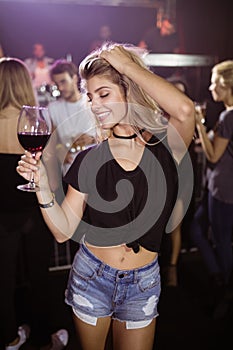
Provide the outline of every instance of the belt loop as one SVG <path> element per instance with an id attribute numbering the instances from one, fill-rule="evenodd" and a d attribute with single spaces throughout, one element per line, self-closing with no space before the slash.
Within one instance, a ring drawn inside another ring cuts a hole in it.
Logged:
<path id="1" fill-rule="evenodd" d="M 134 272 L 134 283 L 136 284 L 137 283 L 138 275 L 138 269 L 135 269 Z"/>
<path id="2" fill-rule="evenodd" d="M 102 263 L 99 268 L 99 269 L 97 273 L 98 276 L 101 276 L 105 267 L 105 265 L 106 264 Z"/>

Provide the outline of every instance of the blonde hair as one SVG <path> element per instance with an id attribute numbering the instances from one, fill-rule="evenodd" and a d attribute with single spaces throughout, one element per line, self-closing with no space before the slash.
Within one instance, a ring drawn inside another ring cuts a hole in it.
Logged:
<path id="1" fill-rule="evenodd" d="M 107 77 L 111 82 L 119 86 L 128 104 L 128 113 L 130 124 L 135 128 L 135 132 L 142 128 L 153 133 L 155 133 L 167 129 L 163 119 L 163 113 L 156 102 L 136 83 L 125 75 L 120 73 L 104 59 L 100 57 L 101 52 L 111 49 L 117 46 L 126 54 L 129 56 L 132 61 L 145 69 L 150 70 L 145 64 L 142 57 L 147 52 L 132 45 L 124 44 L 108 43 L 90 54 L 80 63 L 79 70 L 79 74 L 81 78 L 80 86 L 83 91 L 86 91 L 86 81 L 94 76 L 99 75 Z"/>
<path id="2" fill-rule="evenodd" d="M 213 67 L 212 72 L 213 73 L 217 74 L 219 77 L 219 83 L 224 87 L 230 87 L 233 94 L 233 60 L 227 60 L 217 64 Z"/>
<path id="3" fill-rule="evenodd" d="M 33 88 L 31 79 L 30 74 L 25 64 L 20 60 L 16 58 L 11 58 L 5 57 L 0 59 L 0 110 L 2 110 L 10 105 L 15 107 L 21 109 L 22 105 L 35 105 L 37 101 L 35 95 Z"/>

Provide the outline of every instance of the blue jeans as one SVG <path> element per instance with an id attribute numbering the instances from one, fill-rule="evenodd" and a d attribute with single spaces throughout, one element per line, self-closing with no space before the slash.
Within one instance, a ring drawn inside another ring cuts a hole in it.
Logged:
<path id="1" fill-rule="evenodd" d="M 195 214 L 190 230 L 190 235 L 192 240 L 200 252 L 208 270 L 211 275 L 218 274 L 222 274 L 226 285 L 229 281 L 233 265 L 232 243 L 233 221 L 233 204 L 224 203 L 216 199 L 207 191 L 202 201 Z M 210 224 L 214 246 L 207 237 L 207 232 Z"/>
<path id="2" fill-rule="evenodd" d="M 157 309 L 160 293 L 160 278 L 159 267 L 157 258 L 151 263 L 140 268 L 129 270 L 118 270 L 104 263 L 94 256 L 92 252 L 83 244 L 81 244 L 79 250 L 75 256 L 68 283 L 65 300 L 67 304 L 71 305 L 75 314 L 85 322 L 90 324 L 95 325 L 99 317 L 103 317 L 110 316 L 114 319 L 126 322 L 126 328 L 139 328 L 144 327 L 150 323 L 158 314 Z"/>
<path id="3" fill-rule="evenodd" d="M 218 263 L 226 284 L 229 282 L 229 281 L 233 266 L 232 236 L 233 228 L 233 204 L 229 204 L 218 200 L 209 193 L 208 201 L 209 205 L 209 214 L 212 231 L 215 245 L 215 249 Z"/>
<path id="4" fill-rule="evenodd" d="M 208 205 L 208 191 L 207 189 L 202 200 L 195 213 L 194 217 L 190 226 L 190 237 L 192 241 L 198 249 L 200 253 L 208 271 L 210 275 L 219 274 L 221 273 L 220 268 L 217 261 L 215 252 L 212 243 L 207 236 L 210 224 Z"/>

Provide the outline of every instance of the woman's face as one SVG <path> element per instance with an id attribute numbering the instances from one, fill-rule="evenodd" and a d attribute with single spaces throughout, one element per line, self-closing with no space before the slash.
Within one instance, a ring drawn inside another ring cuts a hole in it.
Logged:
<path id="1" fill-rule="evenodd" d="M 87 80 L 87 95 L 91 104 L 91 108 L 93 113 L 103 129 L 110 129 L 115 125 L 119 123 L 126 123 L 127 111 L 126 99 L 122 91 L 119 86 L 113 83 L 105 76 L 95 76 Z"/>
<path id="2" fill-rule="evenodd" d="M 211 83 L 209 87 L 209 89 L 211 92 L 214 101 L 218 102 L 222 101 L 223 102 L 227 100 L 230 90 L 230 88 L 222 86 L 220 82 L 220 78 L 221 78 L 217 73 L 213 73 L 211 77 Z"/>

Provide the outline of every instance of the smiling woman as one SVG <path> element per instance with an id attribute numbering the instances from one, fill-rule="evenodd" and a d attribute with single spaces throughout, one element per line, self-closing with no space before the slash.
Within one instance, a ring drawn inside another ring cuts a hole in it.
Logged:
<path id="1" fill-rule="evenodd" d="M 162 78 L 154 74 L 145 66 L 137 48 L 130 45 L 113 44 L 102 47 L 85 58 L 79 68 L 82 89 L 87 95 L 99 129 L 110 133 L 108 138 L 78 154 L 64 178 L 68 186 L 68 191 L 61 206 L 55 201 L 53 206 L 47 209 L 41 209 L 46 222 L 57 241 L 62 242 L 72 237 L 80 241 L 80 248 L 75 256 L 70 274 L 65 300 L 73 309 L 75 325 L 84 350 L 103 350 L 111 322 L 113 322 L 113 337 L 114 349 L 129 348 L 151 350 L 153 346 L 158 304 L 160 293 L 160 279 L 158 256 L 162 236 L 167 228 L 176 199 L 178 188 L 178 163 L 186 153 L 194 132 L 194 109 L 192 101 L 177 89 Z M 28 167 L 35 171 L 35 178 L 40 184 L 41 191 L 36 193 L 40 203 L 48 203 L 51 199 L 51 192 L 43 163 L 39 160 L 40 152 L 36 157 L 36 165 L 32 160 L 31 154 L 27 153 L 17 170 L 23 177 L 27 177 Z M 163 109 L 170 118 L 164 118 Z"/>

